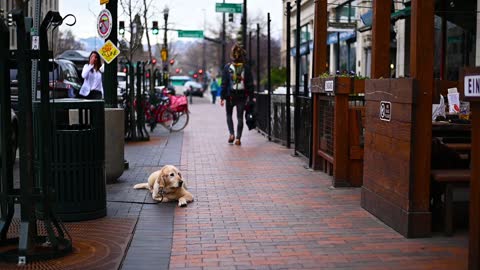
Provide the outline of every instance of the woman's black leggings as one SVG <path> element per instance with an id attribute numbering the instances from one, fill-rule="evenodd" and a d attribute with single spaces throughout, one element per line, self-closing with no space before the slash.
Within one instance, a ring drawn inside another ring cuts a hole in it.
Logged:
<path id="1" fill-rule="evenodd" d="M 226 112 L 227 124 L 230 134 L 231 135 L 235 135 L 234 130 L 232 115 L 233 111 L 233 107 L 236 106 L 237 116 L 237 133 L 236 138 L 239 139 L 241 138 L 243 129 L 243 122 L 245 106 L 246 99 L 244 97 L 238 98 L 240 97 L 234 97 L 230 100 L 226 99 Z"/>

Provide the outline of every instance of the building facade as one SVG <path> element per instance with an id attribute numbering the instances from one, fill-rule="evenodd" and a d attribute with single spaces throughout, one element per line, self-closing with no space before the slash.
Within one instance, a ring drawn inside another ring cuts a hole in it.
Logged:
<path id="1" fill-rule="evenodd" d="M 328 59 L 326 64 L 330 74 L 343 73 L 354 73 L 359 76 L 371 77 L 372 35 L 372 0 L 328 0 L 327 4 L 328 18 L 327 35 Z M 435 60 L 434 75 L 435 79 L 452 80 L 458 80 L 459 71 L 463 66 L 480 65 L 480 49 L 476 49 L 479 45 L 477 32 L 480 27 L 480 18 L 477 18 L 477 6 L 480 6 L 480 0 L 436 0 L 435 5 L 435 45 Z M 410 0 L 392 1 L 390 33 L 390 59 L 391 77 L 410 77 Z M 300 74 L 307 74 L 311 79 L 313 62 L 314 17 L 315 0 L 302 0 L 301 4 L 300 27 Z M 295 51 L 296 45 L 295 34 L 297 30 L 296 19 L 296 1 L 290 1 L 292 6 L 290 22 L 290 33 L 286 33 L 287 29 L 285 15 L 283 21 L 284 33 L 282 43 L 282 62 L 285 66 L 286 58 L 286 36 L 291 35 L 291 61 L 292 65 L 291 82 L 295 83 Z M 284 11 L 286 10 L 287 0 L 283 0 Z M 303 84 L 303 76 L 301 76 L 300 84 Z"/>
<path id="2" fill-rule="evenodd" d="M 28 6 L 24 12 L 27 17 L 32 17 L 34 22 L 37 18 L 35 16 L 35 7 L 38 1 L 42 4 L 40 9 L 41 13 L 40 18 L 40 23 L 44 17 L 47 12 L 51 10 L 55 11 L 59 11 L 59 0 L 31 0 L 29 1 L 20 1 L 21 2 L 27 2 Z M 9 0 L 0 1 L 0 10 L 4 10 L 4 16 L 12 10 L 17 8 L 16 3 L 19 1 Z M 10 49 L 16 49 L 17 47 L 16 34 L 14 26 L 10 30 Z"/>

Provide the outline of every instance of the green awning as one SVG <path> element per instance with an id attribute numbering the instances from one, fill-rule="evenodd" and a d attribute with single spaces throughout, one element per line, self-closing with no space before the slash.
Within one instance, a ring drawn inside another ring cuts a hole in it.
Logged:
<path id="1" fill-rule="evenodd" d="M 405 19 L 406 17 L 410 16 L 411 12 L 411 8 L 410 6 L 403 9 L 397 11 L 391 14 L 391 20 L 394 21 L 401 19 Z"/>

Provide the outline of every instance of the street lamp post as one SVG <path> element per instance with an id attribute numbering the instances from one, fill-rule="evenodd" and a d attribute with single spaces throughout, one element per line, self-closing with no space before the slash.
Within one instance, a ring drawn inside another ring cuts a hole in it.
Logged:
<path id="1" fill-rule="evenodd" d="M 166 6 L 163 11 L 164 17 L 164 48 L 166 53 L 166 57 L 162 60 L 164 60 L 163 64 L 164 66 L 164 81 L 165 85 L 168 85 L 169 75 L 168 56 L 167 29 L 168 31 L 167 24 L 168 22 L 169 8 Z"/>

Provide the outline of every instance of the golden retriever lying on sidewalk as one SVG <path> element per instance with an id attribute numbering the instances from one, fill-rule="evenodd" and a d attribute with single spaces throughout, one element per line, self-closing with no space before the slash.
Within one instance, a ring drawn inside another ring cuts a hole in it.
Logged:
<path id="1" fill-rule="evenodd" d="M 166 165 L 159 170 L 152 173 L 148 178 L 148 182 L 144 183 L 136 184 L 133 189 L 149 189 L 152 194 L 152 199 L 161 202 L 168 202 L 174 200 L 178 201 L 178 206 L 182 207 L 193 201 L 193 195 L 186 190 L 186 185 L 184 182 L 180 172 L 175 166 L 171 165 Z"/>

